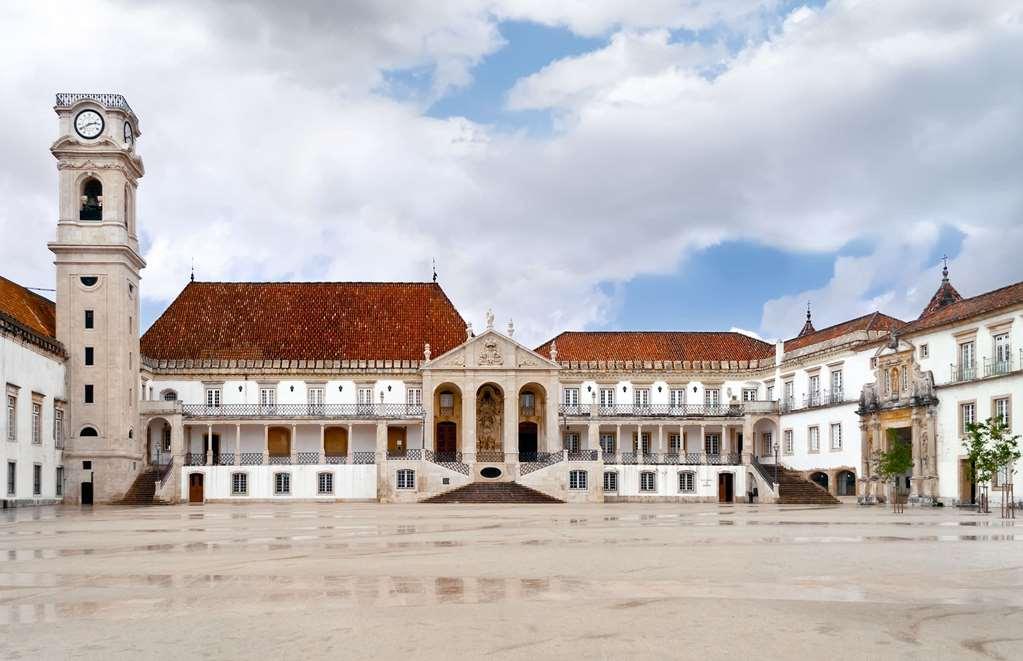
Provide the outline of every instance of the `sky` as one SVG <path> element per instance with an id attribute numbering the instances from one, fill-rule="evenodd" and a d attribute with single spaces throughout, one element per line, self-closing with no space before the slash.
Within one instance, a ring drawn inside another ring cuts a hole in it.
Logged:
<path id="1" fill-rule="evenodd" d="M 520 340 L 535 345 L 564 330 L 603 329 L 743 330 L 771 339 L 797 335 L 809 301 L 818 328 L 877 310 L 902 318 L 915 319 L 940 282 L 941 257 L 947 254 L 953 283 L 966 297 L 1023 279 L 1023 1 L 845 0 L 798 2 L 775 0 L 564 0 L 356 0 L 333 2 L 15 0 L 0 4 L 0 97 L 5 105 L 0 135 L 0 274 L 27 286 L 53 287 L 52 241 L 57 214 L 56 168 L 47 148 L 57 136 L 52 96 L 59 91 L 121 92 L 139 115 L 142 133 L 137 146 L 147 168 L 139 190 L 138 223 L 146 267 L 142 284 L 144 322 L 151 323 L 187 283 L 192 263 L 198 280 L 429 280 L 434 259 L 441 284 L 465 318 L 479 327 L 492 307 L 501 329 L 512 317 Z"/>

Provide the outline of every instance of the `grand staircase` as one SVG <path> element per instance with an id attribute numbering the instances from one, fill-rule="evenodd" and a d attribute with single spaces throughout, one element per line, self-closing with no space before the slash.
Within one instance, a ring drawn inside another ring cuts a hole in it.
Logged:
<path id="1" fill-rule="evenodd" d="M 564 503 L 562 501 L 535 490 L 514 482 L 474 482 L 426 499 L 421 502 L 430 503 L 458 503 L 535 504 Z"/>
<path id="2" fill-rule="evenodd" d="M 139 475 L 123 498 L 116 503 L 120 505 L 141 506 L 162 505 L 167 503 L 155 499 L 156 484 L 160 481 L 161 471 L 158 467 L 143 472 Z"/>
<path id="3" fill-rule="evenodd" d="M 782 468 L 779 477 L 779 504 L 835 505 L 840 504 L 840 501 L 819 485 L 811 481 L 804 479 L 800 473 L 786 468 Z"/>

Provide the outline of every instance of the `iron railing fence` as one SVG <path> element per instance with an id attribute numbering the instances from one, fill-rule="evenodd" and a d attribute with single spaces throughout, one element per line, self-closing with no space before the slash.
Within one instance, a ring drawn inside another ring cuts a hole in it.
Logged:
<path id="1" fill-rule="evenodd" d="M 598 406 L 585 404 L 575 405 L 559 405 L 559 414 L 566 417 L 637 418 L 733 417 L 742 417 L 745 404 L 738 402 L 718 405 L 690 404 L 676 406 L 668 405 L 643 405 L 623 404 L 611 406 Z M 764 402 L 769 408 L 773 409 L 773 402 Z M 765 407 L 758 407 L 759 411 Z"/>
<path id="2" fill-rule="evenodd" d="M 118 109 L 133 112 L 126 100 L 121 94 L 100 93 L 56 93 L 56 106 L 62 108 L 67 108 L 83 100 L 89 100 L 94 101 L 107 108 Z"/>
<path id="3" fill-rule="evenodd" d="M 318 405 L 300 404 L 279 404 L 271 406 L 256 404 L 226 404 L 219 406 L 208 406 L 204 404 L 182 404 L 182 411 L 185 417 L 192 418 L 260 418 L 295 419 L 300 418 L 323 419 L 351 419 L 355 420 L 376 419 L 406 419 L 419 420 L 425 416 L 423 406 L 403 404 L 322 404 Z"/>

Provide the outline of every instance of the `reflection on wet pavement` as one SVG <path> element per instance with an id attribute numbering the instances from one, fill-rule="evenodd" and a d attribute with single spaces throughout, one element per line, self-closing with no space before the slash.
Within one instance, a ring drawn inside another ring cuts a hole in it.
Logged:
<path id="1" fill-rule="evenodd" d="M 859 604 L 878 610 L 876 627 L 884 626 L 886 609 L 986 608 L 1023 614 L 1023 569 L 1014 522 L 953 511 L 914 510 L 901 517 L 880 509 L 639 505 L 534 507 L 410 506 L 293 506 L 230 506 L 13 510 L 0 517 L 0 634 L 0 656 L 44 656 L 48 643 L 65 652 L 97 631 L 119 631 L 125 621 L 157 627 L 168 617 L 199 623 L 190 644 L 215 637 L 216 624 L 273 612 L 276 618 L 302 617 L 312 603 L 321 613 L 342 612 L 361 621 L 389 622 L 397 609 L 424 609 L 417 620 L 458 632 L 457 618 L 493 607 L 528 618 L 539 612 L 548 613 L 536 626 L 555 623 L 569 607 L 581 626 L 605 626 L 608 610 L 698 608 L 687 617 L 712 617 L 697 604 L 730 604 L 724 611 L 811 607 L 814 615 Z M 33 625 L 58 625 L 65 638 L 48 638 L 50 630 Z M 602 629 L 599 635 L 611 641 L 617 634 Z M 449 649 L 438 641 L 437 654 Z M 1005 643 L 984 643 L 994 650 Z"/>

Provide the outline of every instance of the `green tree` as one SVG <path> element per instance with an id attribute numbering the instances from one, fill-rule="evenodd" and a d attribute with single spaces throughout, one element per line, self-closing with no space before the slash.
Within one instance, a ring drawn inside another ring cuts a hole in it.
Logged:
<path id="1" fill-rule="evenodd" d="M 902 510 L 899 500 L 899 485 L 900 477 L 912 469 L 912 453 L 910 445 L 899 438 L 895 429 L 889 429 L 887 433 L 888 439 L 887 450 L 878 450 L 875 454 L 875 471 L 883 481 L 891 481 L 894 487 L 893 508 L 897 512 Z"/>
<path id="2" fill-rule="evenodd" d="M 1019 447 L 1020 435 L 1011 435 L 1005 422 L 999 416 L 982 422 L 967 423 L 967 437 L 962 441 L 970 463 L 970 473 L 974 483 L 988 483 L 993 481 L 995 477 L 1002 475 L 1003 503 L 1003 517 L 1005 514 L 1006 498 L 1012 498 L 1010 487 L 1015 470 L 1015 464 L 1023 455 Z"/>

